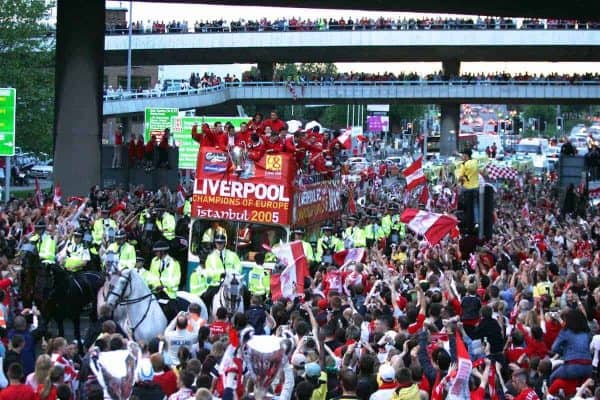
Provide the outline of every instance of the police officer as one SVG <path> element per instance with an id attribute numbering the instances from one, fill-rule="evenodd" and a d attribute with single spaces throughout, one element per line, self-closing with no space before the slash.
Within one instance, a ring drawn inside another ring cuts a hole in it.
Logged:
<path id="1" fill-rule="evenodd" d="M 126 241 L 126 232 L 121 229 L 116 232 L 115 237 L 115 242 L 108 246 L 108 251 L 116 254 L 118 258 L 118 267 L 120 271 L 127 268 L 134 268 L 136 264 L 136 252 L 134 247 Z"/>
<path id="2" fill-rule="evenodd" d="M 83 233 L 82 242 L 86 248 L 90 249 L 90 251 L 92 254 L 94 250 L 92 250 L 93 246 L 93 239 L 90 224 L 89 218 L 85 215 L 81 215 L 78 217 L 79 229 Z M 97 255 L 97 248 L 96 250 L 95 249 Z"/>
<path id="3" fill-rule="evenodd" d="M 405 239 L 406 233 L 406 225 L 400 221 L 400 214 L 396 211 L 398 211 L 398 205 L 392 204 L 389 209 L 392 213 L 391 220 L 391 227 L 390 242 L 392 243 L 399 244 L 401 240 Z"/>
<path id="4" fill-rule="evenodd" d="M 195 271 L 190 275 L 189 288 L 190 293 L 197 296 L 201 296 L 205 293 L 209 286 L 208 281 L 207 271 L 198 264 Z"/>
<path id="5" fill-rule="evenodd" d="M 268 294 L 270 290 L 270 275 L 269 271 L 265 269 L 264 264 L 265 254 L 261 252 L 255 255 L 255 264 L 249 273 L 248 278 L 248 289 L 251 294 L 262 297 Z"/>
<path id="6" fill-rule="evenodd" d="M 346 248 L 355 248 L 366 247 L 366 238 L 365 233 L 363 229 L 356 226 L 358 219 L 356 216 L 352 215 L 347 218 L 348 227 L 345 230 L 343 236 L 344 240 L 344 244 Z"/>
<path id="7" fill-rule="evenodd" d="M 116 231 L 117 229 L 117 224 L 113 219 L 109 217 L 110 210 L 107 208 L 103 208 L 101 212 L 102 217 L 96 220 L 93 225 L 92 236 L 94 245 L 101 247 L 104 237 L 108 232 L 109 230 Z"/>
<path id="8" fill-rule="evenodd" d="M 183 216 L 186 217 L 190 218 L 191 216 L 191 200 L 189 196 L 185 199 L 185 201 L 183 207 Z"/>
<path id="9" fill-rule="evenodd" d="M 392 219 L 391 207 L 386 207 L 384 211 L 384 215 L 381 219 L 381 227 L 386 238 L 390 238 L 389 237 L 391 233 Z"/>
<path id="10" fill-rule="evenodd" d="M 317 243 L 317 250 L 316 261 L 325 264 L 333 264 L 333 254 L 344 249 L 344 243 L 338 238 L 332 235 L 333 231 L 333 227 L 328 224 L 321 228 L 323 232 L 323 234 L 319 239 Z"/>
<path id="11" fill-rule="evenodd" d="M 306 241 L 302 239 L 304 239 L 305 229 L 301 227 L 298 227 L 293 230 L 294 237 L 294 241 L 300 241 L 302 242 L 303 250 L 309 264 L 313 263 L 316 261 L 314 255 L 312 248 L 312 247 L 309 242 Z"/>
<path id="12" fill-rule="evenodd" d="M 135 268 L 137 272 L 147 285 L 149 287 L 160 287 L 160 281 L 147 269 L 144 267 L 145 259 L 141 255 L 140 251 L 136 251 L 136 257 Z"/>
<path id="13" fill-rule="evenodd" d="M 45 231 L 46 227 L 45 221 L 41 219 L 36 222 L 34 234 L 30 237 L 29 241 L 34 244 L 37 250 L 40 261 L 44 264 L 52 264 L 56 262 L 56 243 L 54 239 L 50 234 Z"/>
<path id="14" fill-rule="evenodd" d="M 71 272 L 75 273 L 83 270 L 91 259 L 90 252 L 85 246 L 82 241 L 84 234 L 82 230 L 75 230 L 63 250 L 58 257 L 64 264 L 65 269 Z"/>
<path id="15" fill-rule="evenodd" d="M 157 213 L 156 224 L 157 228 L 163 236 L 166 241 L 172 241 L 175 237 L 175 228 L 176 226 L 175 217 L 170 213 L 163 207 L 156 207 L 155 209 Z"/>
<path id="16" fill-rule="evenodd" d="M 149 271 L 149 279 L 145 282 L 154 289 L 162 289 L 162 291 L 170 300 L 175 300 L 181 277 L 181 269 L 179 263 L 168 254 L 169 246 L 167 242 L 160 240 L 162 241 L 157 241 L 153 247 L 153 251 L 156 256 L 152 259 Z"/>
<path id="17" fill-rule="evenodd" d="M 205 262 L 205 273 L 208 280 L 208 287 L 204 294 L 203 298 L 206 304 L 210 304 L 215 293 L 217 292 L 221 282 L 221 277 L 228 272 L 234 272 L 241 275 L 242 270 L 240 260 L 236 253 L 225 248 L 227 239 L 222 233 L 216 233 L 214 238 L 215 248 L 208 256 Z"/>
<path id="18" fill-rule="evenodd" d="M 375 243 L 376 243 L 381 239 L 385 237 L 384 231 L 381 226 L 377 223 L 378 219 L 378 215 L 372 214 L 369 218 L 369 224 L 365 226 L 364 230 L 366 239 L 366 243 L 367 247 L 371 247 Z"/>

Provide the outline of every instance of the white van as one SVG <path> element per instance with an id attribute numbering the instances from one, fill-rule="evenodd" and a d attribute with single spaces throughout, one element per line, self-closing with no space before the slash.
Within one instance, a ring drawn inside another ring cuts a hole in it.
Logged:
<path id="1" fill-rule="evenodd" d="M 538 176 L 549 171 L 549 161 L 547 156 L 549 145 L 549 140 L 542 138 L 530 138 L 528 139 L 521 139 L 517 145 L 515 150 L 517 156 L 524 156 L 531 157 L 533 163 L 534 171 Z"/>

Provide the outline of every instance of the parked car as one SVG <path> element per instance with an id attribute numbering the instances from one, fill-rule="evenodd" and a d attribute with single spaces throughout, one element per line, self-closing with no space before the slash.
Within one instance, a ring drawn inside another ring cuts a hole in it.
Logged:
<path id="1" fill-rule="evenodd" d="M 53 173 L 53 160 L 49 160 L 46 162 L 40 163 L 31 168 L 29 174 L 33 177 L 41 178 L 46 179 L 52 177 Z"/>

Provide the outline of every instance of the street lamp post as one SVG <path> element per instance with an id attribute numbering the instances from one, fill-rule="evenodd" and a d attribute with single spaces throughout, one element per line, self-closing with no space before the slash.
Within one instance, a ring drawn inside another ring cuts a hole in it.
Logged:
<path id="1" fill-rule="evenodd" d="M 127 57 L 128 55 L 127 68 L 127 92 L 131 94 L 131 85 L 132 63 L 132 0 L 130 0 L 129 12 L 128 43 L 128 50 Z"/>

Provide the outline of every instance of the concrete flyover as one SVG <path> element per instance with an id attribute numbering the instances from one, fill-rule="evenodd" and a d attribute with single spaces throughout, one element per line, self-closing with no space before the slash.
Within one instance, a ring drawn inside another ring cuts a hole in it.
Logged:
<path id="1" fill-rule="evenodd" d="M 132 39 L 133 65 L 164 65 L 296 62 L 422 61 L 439 61 L 453 59 L 464 61 L 600 61 L 600 30 L 412 30 L 360 31 L 273 32 L 207 33 L 133 35 Z M 105 65 L 127 65 L 128 40 L 126 35 L 105 37 Z"/>
<path id="2" fill-rule="evenodd" d="M 206 107 L 226 102 L 233 102 L 237 104 L 259 104 L 263 103 L 278 104 L 339 104 L 376 102 L 399 103 L 453 104 L 462 103 L 480 103 L 484 104 L 497 103 L 595 104 L 600 103 L 600 82 L 579 82 L 572 84 L 564 81 L 550 82 L 511 82 L 485 81 L 473 83 L 459 81 L 419 82 L 402 81 L 386 82 L 351 82 L 314 83 L 296 84 L 292 85 L 282 82 L 231 83 L 205 89 L 196 89 L 173 92 L 158 92 L 149 91 L 144 93 L 104 96 L 103 116 L 142 113 L 146 107 L 175 107 L 183 110 Z"/>

